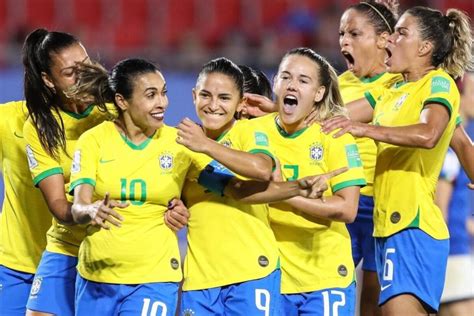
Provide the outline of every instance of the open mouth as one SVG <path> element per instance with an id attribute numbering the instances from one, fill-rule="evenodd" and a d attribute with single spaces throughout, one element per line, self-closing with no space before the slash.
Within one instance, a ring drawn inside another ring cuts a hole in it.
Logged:
<path id="1" fill-rule="evenodd" d="M 385 49 L 386 53 L 385 64 L 389 66 L 391 57 L 392 57 L 392 53 L 390 49 L 387 46 Z"/>
<path id="2" fill-rule="evenodd" d="M 346 51 L 342 51 L 342 53 L 345 59 L 346 59 L 347 67 L 350 71 L 351 70 L 354 68 L 355 61 L 354 58 L 350 53 Z"/>
<path id="3" fill-rule="evenodd" d="M 296 97 L 291 95 L 287 95 L 289 96 L 285 96 L 283 100 L 284 104 L 284 105 L 292 107 L 297 105 L 298 103 L 298 101 Z"/>
<path id="4" fill-rule="evenodd" d="M 222 116 L 225 114 L 223 113 L 211 112 L 205 111 L 203 112 L 207 115 L 218 116 Z"/>

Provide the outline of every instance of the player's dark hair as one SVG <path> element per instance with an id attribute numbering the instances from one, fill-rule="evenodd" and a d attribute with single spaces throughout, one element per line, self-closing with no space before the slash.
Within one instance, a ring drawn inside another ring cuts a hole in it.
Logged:
<path id="1" fill-rule="evenodd" d="M 68 96 L 77 100 L 88 99 L 93 98 L 95 103 L 105 108 L 107 103 L 115 103 L 115 95 L 120 94 L 127 100 L 131 99 L 134 88 L 134 82 L 137 77 L 145 74 L 158 72 L 159 68 L 149 61 L 142 59 L 127 59 L 117 63 L 112 69 L 110 73 L 101 65 L 97 63 L 78 63 L 77 75 L 78 77 L 76 85 L 68 91 Z M 120 107 L 116 106 L 117 110 L 120 111 Z"/>
<path id="2" fill-rule="evenodd" d="M 461 77 L 466 69 L 471 70 L 473 65 L 472 56 L 472 44 L 473 38 L 472 36 L 469 17 L 464 13 L 456 9 L 448 9 L 445 16 L 440 11 L 425 7 L 418 7 L 409 8 L 406 13 L 416 18 L 419 31 L 423 40 L 430 41 L 433 46 L 433 50 L 431 58 L 431 62 L 433 66 L 442 68 L 451 75 L 456 78 Z"/>
<path id="3" fill-rule="evenodd" d="M 243 97 L 244 76 L 240 68 L 234 63 L 230 60 L 224 57 L 220 57 L 212 60 L 205 64 L 202 68 L 198 76 L 197 83 L 206 75 L 213 73 L 220 73 L 229 76 L 234 82 L 239 92 L 240 99 Z"/>
<path id="4" fill-rule="evenodd" d="M 367 18 L 369 22 L 375 29 L 377 36 L 385 32 L 392 34 L 394 31 L 398 16 L 397 12 L 398 10 L 398 1 L 388 1 L 384 3 L 377 2 L 373 0 L 368 0 L 349 6 L 347 10 L 353 9 L 362 14 Z"/>
<path id="5" fill-rule="evenodd" d="M 52 55 L 57 53 L 79 42 L 77 38 L 70 34 L 62 32 L 50 32 L 45 29 L 36 29 L 28 35 L 24 43 L 22 51 L 22 59 L 24 67 L 24 94 L 29 114 L 37 132 L 40 142 L 45 151 L 57 160 L 59 156 L 59 149 L 65 150 L 66 144 L 64 126 L 62 119 L 58 112 L 61 107 L 60 98 L 58 92 L 46 85 L 43 80 L 43 74 L 51 75 L 52 59 Z M 56 119 L 54 113 L 58 114 Z"/>
<path id="6" fill-rule="evenodd" d="M 297 55 L 307 57 L 317 64 L 318 79 L 321 85 L 325 87 L 325 91 L 323 97 L 320 102 L 314 104 L 318 111 L 317 121 L 321 122 L 331 117 L 338 115 L 346 115 L 346 111 L 343 105 L 342 97 L 339 90 L 338 79 L 336 72 L 334 69 L 326 59 L 318 54 L 310 48 L 302 47 L 298 48 L 295 48 L 287 52 L 283 58 L 282 62 L 288 57 L 292 55 Z"/>

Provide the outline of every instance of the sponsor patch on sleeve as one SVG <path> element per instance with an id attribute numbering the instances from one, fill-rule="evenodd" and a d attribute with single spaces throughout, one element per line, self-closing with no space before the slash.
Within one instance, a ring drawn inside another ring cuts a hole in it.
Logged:
<path id="1" fill-rule="evenodd" d="M 256 145 L 263 146 L 268 146 L 269 144 L 268 138 L 266 134 L 261 132 L 255 132 L 254 137 L 255 135 L 255 141 Z"/>
<path id="2" fill-rule="evenodd" d="M 356 144 L 350 144 L 345 146 L 346 155 L 348 163 L 348 167 L 351 168 L 355 168 L 360 167 L 363 165 L 362 164 L 358 150 L 358 148 Z"/>
<path id="3" fill-rule="evenodd" d="M 431 84 L 431 92 L 432 94 L 436 93 L 440 93 L 445 92 L 449 93 L 450 89 L 450 84 L 449 80 L 443 77 L 437 76 L 435 77 L 433 77 Z"/>

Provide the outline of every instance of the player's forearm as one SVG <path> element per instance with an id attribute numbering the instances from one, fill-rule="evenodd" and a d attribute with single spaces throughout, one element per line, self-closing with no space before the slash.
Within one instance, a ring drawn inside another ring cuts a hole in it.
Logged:
<path id="1" fill-rule="evenodd" d="M 71 203 L 65 198 L 63 199 L 59 199 L 51 201 L 47 201 L 47 204 L 50 210 L 53 215 L 61 224 L 68 225 L 74 225 L 75 223 L 71 211 L 72 203 Z"/>
<path id="2" fill-rule="evenodd" d="M 302 192 L 298 183 L 294 181 L 284 182 L 263 181 L 249 180 L 241 180 L 233 178 L 226 187 L 224 193 L 227 196 L 246 204 L 256 204 L 269 203 L 288 199 L 300 195 Z"/>
<path id="3" fill-rule="evenodd" d="M 289 205 L 306 214 L 318 218 L 327 219 L 340 222 L 348 223 L 352 223 L 355 219 L 357 212 L 358 199 L 351 201 L 340 196 L 335 195 L 324 199 L 324 201 L 320 199 L 309 199 L 301 197 L 295 197 L 285 201 Z"/>
<path id="4" fill-rule="evenodd" d="M 469 178 L 472 184 L 474 181 L 474 145 L 472 141 L 465 131 L 461 124 L 456 128 L 451 141 L 450 145 L 456 154 L 462 166 Z"/>
<path id="5" fill-rule="evenodd" d="M 400 146 L 430 149 L 436 146 L 441 136 L 437 129 L 425 124 L 420 124 L 398 127 L 389 127 L 365 124 L 363 136 L 377 141 Z"/>
<path id="6" fill-rule="evenodd" d="M 212 141 L 205 148 L 203 152 L 226 167 L 233 172 L 245 177 L 258 180 L 267 181 L 271 179 L 272 165 L 271 158 L 263 157 L 259 155 L 232 149 L 224 146 L 216 142 Z"/>

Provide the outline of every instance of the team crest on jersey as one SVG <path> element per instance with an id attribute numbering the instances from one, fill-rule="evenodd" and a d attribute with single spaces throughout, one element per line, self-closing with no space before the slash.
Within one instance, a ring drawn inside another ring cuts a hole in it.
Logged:
<path id="1" fill-rule="evenodd" d="M 407 98 L 409 94 L 403 94 L 396 102 L 393 107 L 392 110 L 395 111 L 399 111 L 404 102 Z"/>
<path id="2" fill-rule="evenodd" d="M 35 296 L 39 293 L 41 286 L 43 277 L 35 277 L 31 287 L 30 294 L 30 296 Z"/>
<path id="3" fill-rule="evenodd" d="M 160 166 L 162 170 L 166 171 L 170 171 L 173 167 L 174 158 L 172 153 L 168 152 L 164 152 L 160 154 L 159 159 Z"/>
<path id="4" fill-rule="evenodd" d="M 38 165 L 38 163 L 34 155 L 33 150 L 32 150 L 30 145 L 27 145 L 26 147 L 26 151 L 29 167 L 31 169 L 33 169 L 37 167 Z"/>
<path id="5" fill-rule="evenodd" d="M 71 169 L 71 173 L 76 173 L 80 171 L 81 153 L 81 151 L 80 150 L 76 150 L 74 153 Z"/>
<path id="6" fill-rule="evenodd" d="M 323 159 L 324 151 L 322 145 L 319 143 L 313 143 L 310 147 L 309 151 L 311 160 L 319 162 L 320 161 Z"/>

